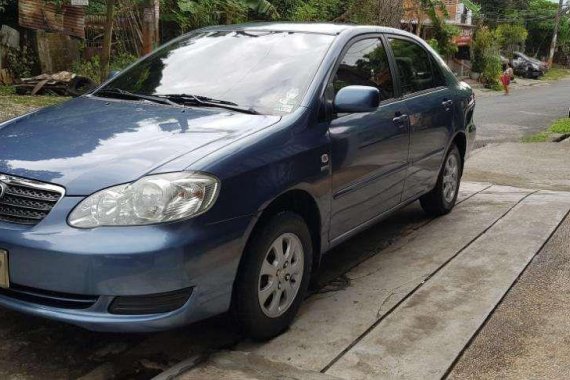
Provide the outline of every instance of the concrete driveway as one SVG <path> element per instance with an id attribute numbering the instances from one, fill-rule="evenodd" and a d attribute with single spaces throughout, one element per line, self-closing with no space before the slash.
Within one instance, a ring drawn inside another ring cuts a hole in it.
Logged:
<path id="1" fill-rule="evenodd" d="M 534 190 L 474 183 L 463 185 L 460 204 L 452 214 L 436 220 L 424 221 L 423 225 L 355 266 L 307 299 L 298 318 L 290 330 L 278 338 L 263 344 L 239 341 L 228 350 L 199 353 L 164 374 L 160 378 L 178 377 L 182 379 L 319 379 L 440 378 L 451 374 L 458 359 L 524 270 L 562 222 L 570 210 L 570 193 Z M 376 228 L 359 239 L 373 240 Z"/>
<path id="2" fill-rule="evenodd" d="M 481 365 L 492 362 L 479 359 L 492 349 L 497 350 L 496 330 L 486 333 L 485 325 L 494 326 L 492 314 L 528 265 L 566 217 L 570 209 L 570 193 L 534 190 L 470 182 L 462 186 L 459 206 L 450 215 L 436 219 L 427 218 L 416 203 L 337 248 L 326 257 L 312 289 L 291 329 L 276 339 L 262 344 L 243 340 L 226 315 L 178 330 L 148 335 L 129 335 L 93 333 L 71 326 L 21 315 L 5 310 L 0 311 L 0 377 L 16 379 L 74 378 L 91 379 L 147 379 L 157 375 L 159 379 L 319 379 L 336 378 L 347 379 L 476 377 Z M 498 373 L 497 366 L 489 368 L 491 374 Z M 506 350 L 511 340 L 505 340 Z M 561 294 L 559 301 L 568 298 Z M 508 315 L 519 315 L 510 310 Z"/>

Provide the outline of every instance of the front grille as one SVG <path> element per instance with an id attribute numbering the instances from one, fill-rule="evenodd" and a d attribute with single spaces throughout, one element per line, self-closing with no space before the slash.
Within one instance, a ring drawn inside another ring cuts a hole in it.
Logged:
<path id="1" fill-rule="evenodd" d="M 0 289 L 0 295 L 26 302 L 52 307 L 68 309 L 86 309 L 91 307 L 97 302 L 98 298 L 97 296 L 71 294 L 69 293 L 63 293 L 38 289 L 15 284 L 11 284 L 9 289 Z"/>
<path id="2" fill-rule="evenodd" d="M 55 205 L 64 195 L 64 189 L 58 186 L 11 176 L 0 174 L 0 221 L 19 224 L 30 225 L 35 225 L 45 218 Z"/>

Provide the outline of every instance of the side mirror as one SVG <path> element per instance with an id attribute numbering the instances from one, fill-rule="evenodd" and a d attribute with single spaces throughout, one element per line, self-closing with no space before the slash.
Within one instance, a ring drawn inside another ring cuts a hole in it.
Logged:
<path id="1" fill-rule="evenodd" d="M 111 80 L 112 79 L 118 75 L 119 75 L 120 71 L 114 70 L 115 71 L 110 71 L 108 76 L 107 79 L 107 80 Z"/>
<path id="2" fill-rule="evenodd" d="M 335 111 L 338 113 L 363 113 L 375 111 L 378 107 L 380 102 L 380 92 L 377 88 L 368 86 L 348 86 L 341 89 L 337 94 L 334 101 Z"/>

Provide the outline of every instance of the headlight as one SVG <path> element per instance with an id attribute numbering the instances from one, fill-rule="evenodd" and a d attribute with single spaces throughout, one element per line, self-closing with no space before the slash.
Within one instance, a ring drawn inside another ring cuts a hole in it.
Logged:
<path id="1" fill-rule="evenodd" d="M 121 226 L 154 224 L 179 220 L 194 217 L 207 211 L 214 203 L 219 191 L 219 182 L 216 178 L 202 173 L 179 172 L 147 176 L 133 183 L 112 187 L 98 192 L 83 200 L 70 214 L 68 221 L 71 226 L 79 228 L 92 228 L 102 226 Z"/>
<path id="2" fill-rule="evenodd" d="M 537 64 L 533 64 L 531 65 L 532 69 L 537 71 L 541 69 L 540 68 Z"/>

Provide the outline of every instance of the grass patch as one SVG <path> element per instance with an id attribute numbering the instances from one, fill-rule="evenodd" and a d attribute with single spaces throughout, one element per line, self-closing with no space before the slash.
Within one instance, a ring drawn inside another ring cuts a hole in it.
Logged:
<path id="1" fill-rule="evenodd" d="M 545 131 L 532 135 L 523 137 L 522 141 L 526 143 L 546 142 L 551 140 L 550 139 L 553 134 L 570 134 L 570 118 L 563 118 L 555 122 Z"/>
<path id="2" fill-rule="evenodd" d="M 549 141 L 550 135 L 550 133 L 546 131 L 547 132 L 541 132 L 533 135 L 522 137 L 522 142 L 526 143 L 530 143 L 545 142 Z"/>
<path id="3" fill-rule="evenodd" d="M 6 93 L 9 91 L 4 92 L 5 87 L 0 87 L 0 113 L 0 122 L 7 120 L 32 111 L 36 109 L 58 104 L 69 99 L 68 97 L 50 96 L 21 96 Z"/>
<path id="4" fill-rule="evenodd" d="M 0 85 L 0 96 L 14 95 L 15 93 L 15 88 L 11 86 L 8 86 Z"/>
<path id="5" fill-rule="evenodd" d="M 557 68 L 556 67 L 549 69 L 541 79 L 544 80 L 558 80 L 563 79 L 570 76 L 570 69 L 561 68 Z"/>
<path id="6" fill-rule="evenodd" d="M 9 95 L 7 96 L 0 96 L 0 104 L 13 105 L 18 105 L 26 107 L 37 108 L 45 107 L 63 102 L 69 98 L 65 97 L 51 96 L 27 96 Z"/>
<path id="7" fill-rule="evenodd" d="M 555 133 L 565 134 L 570 133 L 570 118 L 564 118 L 555 122 L 549 129 L 550 132 Z"/>

